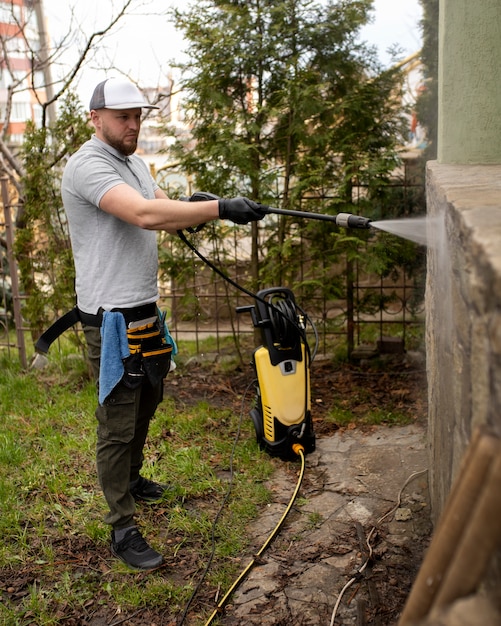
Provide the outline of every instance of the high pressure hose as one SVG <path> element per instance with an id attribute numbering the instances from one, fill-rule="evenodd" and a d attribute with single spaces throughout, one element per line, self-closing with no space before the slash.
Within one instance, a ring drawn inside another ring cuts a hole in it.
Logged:
<path id="1" fill-rule="evenodd" d="M 296 443 L 292 447 L 294 452 L 300 457 L 301 463 L 301 468 L 296 486 L 291 498 L 281 518 L 267 539 L 251 561 L 234 582 L 230 588 L 218 604 L 206 623 L 205 626 L 209 626 L 217 616 L 221 615 L 222 611 L 232 595 L 249 573 L 255 564 L 257 559 L 263 554 L 278 533 L 282 525 L 290 511 L 294 503 L 302 483 L 305 471 L 305 462 L 304 449 L 300 444 Z"/>
<path id="2" fill-rule="evenodd" d="M 304 329 L 298 328 L 297 317 L 297 306 L 288 299 L 280 299 L 278 298 L 273 300 L 268 308 L 268 312 L 273 329 L 274 336 L 282 348 L 288 348 L 293 346 L 297 337 L 298 330 L 303 338 L 305 334 Z"/>
<path id="3" fill-rule="evenodd" d="M 277 313 L 274 320 L 277 324 L 278 316 L 282 316 L 281 326 L 283 332 L 286 324 L 293 324 L 300 333 L 304 335 L 305 329 L 291 319 L 289 310 L 285 310 L 281 307 L 278 307 L 260 298 L 254 293 L 242 286 L 232 279 L 202 254 L 187 238 L 184 231 L 180 230 L 176 232 L 180 238 L 200 260 L 201 260 L 213 271 L 232 286 L 246 295 L 265 304 L 270 309 Z M 315 348 L 312 356 L 310 356 L 310 364 L 314 359 L 318 346 L 318 333 L 315 326 L 312 321 L 305 312 L 296 304 L 298 310 L 311 327 L 315 336 Z M 306 342 L 307 349 L 309 349 Z"/>

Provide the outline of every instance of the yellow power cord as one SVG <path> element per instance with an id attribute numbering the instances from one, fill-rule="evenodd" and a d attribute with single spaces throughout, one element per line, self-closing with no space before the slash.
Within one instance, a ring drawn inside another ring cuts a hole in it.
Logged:
<path id="1" fill-rule="evenodd" d="M 270 535 L 252 560 L 242 572 L 232 585 L 225 595 L 218 604 L 216 608 L 204 626 L 209 626 L 217 616 L 221 614 L 224 607 L 233 593 L 241 583 L 253 567 L 258 557 L 262 555 L 275 537 L 293 505 L 299 491 L 304 476 L 305 468 L 305 462 L 304 449 L 302 445 L 297 443 L 292 446 L 293 451 L 301 458 L 301 468 L 295 490 L 294 491 L 285 511 Z"/>

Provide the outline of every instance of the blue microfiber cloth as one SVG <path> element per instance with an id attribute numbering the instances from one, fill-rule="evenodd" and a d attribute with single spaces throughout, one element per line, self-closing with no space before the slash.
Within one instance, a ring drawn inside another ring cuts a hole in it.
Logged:
<path id="1" fill-rule="evenodd" d="M 99 403 L 103 404 L 112 391 L 122 378 L 124 373 L 124 369 L 123 360 L 130 355 L 127 338 L 127 331 L 124 317 L 122 313 L 105 311 L 103 314 L 103 319 L 101 329 L 101 353 L 99 387 Z"/>
<path id="2" fill-rule="evenodd" d="M 171 345 L 173 349 L 172 350 L 172 356 L 174 356 L 179 353 L 178 352 L 178 348 L 176 343 L 174 339 L 170 333 L 169 329 L 166 323 L 164 321 L 164 336 L 166 340 L 167 344 Z"/>
<path id="3" fill-rule="evenodd" d="M 172 356 L 175 356 L 178 352 L 178 348 L 176 342 L 170 333 L 166 320 L 166 313 L 161 311 L 157 306 L 157 310 L 161 326 L 163 327 L 163 335 L 168 345 L 172 345 Z"/>

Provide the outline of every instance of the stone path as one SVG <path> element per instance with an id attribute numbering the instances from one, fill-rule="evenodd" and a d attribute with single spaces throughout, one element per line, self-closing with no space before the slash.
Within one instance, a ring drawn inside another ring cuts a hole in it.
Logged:
<path id="1" fill-rule="evenodd" d="M 372 532 L 373 557 L 341 599 L 334 625 L 377 623 L 386 626 L 402 607 L 418 568 L 431 531 L 429 510 L 427 470 L 426 431 L 421 425 L 401 427 L 377 427 L 366 433 L 358 429 L 342 431 L 317 441 L 317 450 L 306 457 L 306 472 L 298 497 L 280 532 L 236 591 L 221 620 L 222 624 L 249 626 L 256 624 L 297 626 L 301 625 L 330 626 L 334 607 L 342 589 L 367 560 L 366 537 Z M 275 497 L 250 532 L 255 534 L 255 552 L 259 550 L 281 517 L 295 488 L 297 466 L 285 463 L 271 485 Z M 401 492 L 401 505 L 397 505 Z M 364 621 L 368 615 L 374 619 Z"/>

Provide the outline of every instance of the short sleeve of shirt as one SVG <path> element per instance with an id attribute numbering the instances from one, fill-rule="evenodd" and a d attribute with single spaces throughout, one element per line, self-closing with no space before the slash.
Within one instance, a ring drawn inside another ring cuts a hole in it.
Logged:
<path id="1" fill-rule="evenodd" d="M 99 206 L 101 200 L 105 193 L 115 186 L 125 182 L 123 178 L 107 159 L 98 154 L 94 153 L 85 158 L 85 167 L 78 167 L 78 163 L 75 163 L 75 167 L 73 171 L 73 188 L 74 192 L 94 206 Z"/>
<path id="2" fill-rule="evenodd" d="M 146 163 L 136 155 L 129 157 L 118 155 L 116 151 L 99 140 L 93 137 L 70 159 L 64 173 L 63 180 L 63 191 L 69 191 L 75 198 L 79 198 L 93 206 L 98 207 L 105 193 L 117 185 L 125 183 L 136 189 L 146 198 L 154 198 L 155 191 L 159 188 L 150 173 Z"/>

